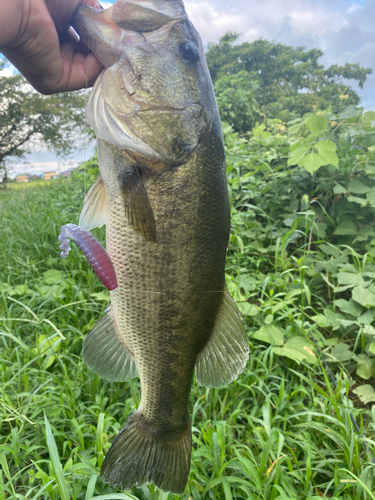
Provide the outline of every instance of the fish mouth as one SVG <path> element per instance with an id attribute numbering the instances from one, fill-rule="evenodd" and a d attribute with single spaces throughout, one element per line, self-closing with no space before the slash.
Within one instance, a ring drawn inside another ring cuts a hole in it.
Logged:
<path id="1" fill-rule="evenodd" d="M 151 8 L 155 2 L 144 0 L 117 0 L 112 6 L 106 9 L 98 9 L 85 5 L 78 6 L 72 20 L 73 27 L 80 37 L 106 68 L 110 67 L 122 57 L 123 48 L 119 42 L 125 38 L 131 44 L 136 44 L 145 40 L 145 34 L 157 31 L 165 25 L 171 26 L 181 20 L 185 15 L 183 4 L 178 0 L 159 0 L 159 10 Z"/>
<path id="2" fill-rule="evenodd" d="M 77 32 L 81 39 L 96 56 L 105 67 L 109 67 L 116 63 L 121 55 L 117 47 L 119 41 L 122 35 L 121 28 L 116 26 L 112 22 L 111 16 L 108 12 L 108 9 L 101 10 L 85 5 L 79 5 L 76 10 L 71 23 L 75 31 Z"/>

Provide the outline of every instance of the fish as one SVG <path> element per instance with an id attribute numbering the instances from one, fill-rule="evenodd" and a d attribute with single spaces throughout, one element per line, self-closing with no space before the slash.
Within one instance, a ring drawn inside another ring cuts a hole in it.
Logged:
<path id="1" fill-rule="evenodd" d="M 118 0 L 110 8 L 101 10 L 79 5 L 73 20 L 74 29 L 105 67 L 94 85 L 87 105 L 86 117 L 97 137 L 100 176 L 86 195 L 78 226 L 70 223 L 64 226 L 60 237 L 63 258 L 68 255 L 70 238 L 80 246 L 100 278 L 110 291 L 111 305 L 83 342 L 82 355 L 84 361 L 95 373 L 110 381 L 125 382 L 139 375 L 141 386 L 141 402 L 114 440 L 102 465 L 101 476 L 104 481 L 123 490 L 149 483 L 164 491 L 179 494 L 184 492 L 189 476 L 192 442 L 189 399 L 195 373 L 197 383 L 205 387 L 216 387 L 232 382 L 245 368 L 249 355 L 248 337 L 239 311 L 226 287 L 225 261 L 230 231 L 230 212 L 226 179 L 225 153 L 219 114 L 200 36 L 189 19 L 181 0 Z M 90 234 L 91 229 L 106 224 L 106 250 Z"/>

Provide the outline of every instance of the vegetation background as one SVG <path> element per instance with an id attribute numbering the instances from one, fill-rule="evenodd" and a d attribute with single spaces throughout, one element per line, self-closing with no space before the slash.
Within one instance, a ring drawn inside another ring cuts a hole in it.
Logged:
<path id="1" fill-rule="evenodd" d="M 227 284 L 246 321 L 252 353 L 249 364 L 237 381 L 219 389 L 205 389 L 194 384 L 191 397 L 194 448 L 189 482 L 182 499 L 252 499 L 261 500 L 374 499 L 375 419 L 375 326 L 375 231 L 375 111 L 364 112 L 350 82 L 364 84 L 371 71 L 354 64 L 325 69 L 317 62 L 322 52 L 289 47 L 263 40 L 242 44 L 232 32 L 209 48 L 207 55 L 223 122 L 232 217 L 232 230 L 227 261 Z M 1 224 L 0 229 L 0 438 L 0 499 L 135 499 L 150 500 L 174 498 L 148 485 L 128 493 L 116 492 L 98 478 L 100 466 L 115 435 L 140 402 L 139 380 L 124 384 L 109 383 L 99 378 L 82 363 L 80 352 L 83 339 L 103 313 L 110 297 L 75 246 L 66 261 L 60 259 L 57 239 L 62 224 L 78 221 L 84 195 L 99 171 L 95 157 L 80 168 L 72 178 L 23 186 L 11 185 L 0 193 Z M 333 372 L 337 383 L 332 382 L 322 364 L 318 346 Z M 97 230 L 95 235 L 103 240 L 105 231 Z M 361 433 L 356 431 L 352 416 L 357 420 Z M 3 113 L 0 127 L 7 123 Z"/>

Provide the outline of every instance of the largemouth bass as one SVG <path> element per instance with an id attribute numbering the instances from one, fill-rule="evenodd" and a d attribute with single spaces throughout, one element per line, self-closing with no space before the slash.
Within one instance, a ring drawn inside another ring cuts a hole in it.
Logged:
<path id="1" fill-rule="evenodd" d="M 97 135 L 100 176 L 86 196 L 78 227 L 70 224 L 63 228 L 61 245 L 65 257 L 68 250 L 67 237 L 74 239 L 89 257 L 96 271 L 111 292 L 111 308 L 85 339 L 82 352 L 85 363 L 100 376 L 113 381 L 126 381 L 139 374 L 142 394 L 140 406 L 116 437 L 101 468 L 101 477 L 113 486 L 125 489 L 151 482 L 163 490 L 178 494 L 184 491 L 189 475 L 191 448 L 191 427 L 189 415 L 189 396 L 195 370 L 197 382 L 206 387 L 216 387 L 234 380 L 245 367 L 249 353 L 248 340 L 237 307 L 225 287 L 225 258 L 230 228 L 224 149 L 219 115 L 200 37 L 186 15 L 183 2 L 179 0 L 117 0 L 114 6 L 102 11 L 87 7 L 79 7 L 74 19 L 75 29 L 105 67 L 95 84 L 87 106 L 87 119 Z M 106 252 L 87 231 L 106 223 Z"/>

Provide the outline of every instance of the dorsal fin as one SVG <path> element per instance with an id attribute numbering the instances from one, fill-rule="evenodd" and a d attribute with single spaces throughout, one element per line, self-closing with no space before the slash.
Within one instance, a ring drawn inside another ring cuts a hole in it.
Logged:
<path id="1" fill-rule="evenodd" d="M 107 212 L 107 206 L 104 185 L 101 175 L 100 174 L 93 185 L 92 185 L 85 198 L 79 221 L 79 225 L 81 228 L 89 231 L 94 228 L 103 226 L 106 222 Z"/>

